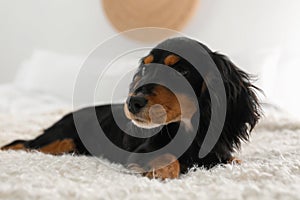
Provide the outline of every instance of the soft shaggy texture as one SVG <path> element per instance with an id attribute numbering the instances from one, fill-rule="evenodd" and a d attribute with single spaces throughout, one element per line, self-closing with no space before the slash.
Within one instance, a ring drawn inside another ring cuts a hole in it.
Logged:
<path id="1" fill-rule="evenodd" d="M 216 167 L 211 170 L 198 169 L 180 177 L 180 179 L 167 181 L 152 180 L 142 177 L 117 171 L 121 166 L 111 164 L 106 161 L 90 157 L 66 155 L 62 156 L 55 156 L 47 155 L 36 152 L 29 153 L 18 151 L 0 152 L 0 199 L 116 199 L 236 199 L 299 199 L 300 183 L 300 123 L 286 116 L 289 116 L 273 108 L 268 108 L 264 117 L 253 133 L 251 142 L 242 146 L 242 151 L 236 156 L 243 160 L 242 165 L 228 165 Z M 67 111 L 63 110 L 45 114 L 35 115 L 0 115 L 0 146 L 15 139 L 23 138 L 28 139 L 40 134 L 41 130 L 47 127 L 62 116 Z"/>

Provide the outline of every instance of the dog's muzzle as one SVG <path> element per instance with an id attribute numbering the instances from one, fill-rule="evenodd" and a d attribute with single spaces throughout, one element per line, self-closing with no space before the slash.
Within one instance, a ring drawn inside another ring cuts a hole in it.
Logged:
<path id="1" fill-rule="evenodd" d="M 131 114 L 136 114 L 140 112 L 142 108 L 144 108 L 147 104 L 148 100 L 143 96 L 131 96 L 130 98 L 129 96 L 126 102 L 127 103 L 129 112 L 133 113 Z"/>

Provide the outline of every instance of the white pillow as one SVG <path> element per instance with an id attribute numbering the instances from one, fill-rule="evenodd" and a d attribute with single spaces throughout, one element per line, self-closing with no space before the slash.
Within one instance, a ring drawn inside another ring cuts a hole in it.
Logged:
<path id="1" fill-rule="evenodd" d="M 274 84 L 276 81 L 277 71 L 279 60 L 281 56 L 281 52 L 279 48 L 273 48 L 269 49 L 264 49 L 250 52 L 246 51 L 242 51 L 233 54 L 229 56 L 232 61 L 240 68 L 251 75 L 253 78 L 254 84 L 263 90 L 265 94 L 258 93 L 259 98 L 264 102 L 270 102 L 273 98 L 269 95 L 272 93 Z"/>
<path id="2" fill-rule="evenodd" d="M 296 115 L 300 116 L 300 108 L 295 100 L 299 96 L 297 91 L 300 84 L 300 79 L 297 77 L 299 73 L 300 60 L 297 55 L 286 53 L 283 54 L 278 48 L 272 48 L 249 53 L 247 51 L 235 53 L 229 56 L 235 64 L 250 73 L 257 76 L 258 80 L 256 84 L 265 91 L 266 96 L 259 95 L 264 102 L 270 102 L 274 103 Z M 40 92 L 59 97 L 71 106 L 73 91 L 77 76 L 84 62 L 85 56 L 68 55 L 64 55 L 44 50 L 37 50 L 29 60 L 24 62 L 15 79 L 15 83 L 19 88 L 35 92 Z M 99 81 L 99 84 L 95 86 L 95 102 L 100 103 L 121 102 L 126 99 L 128 91 L 128 86 L 132 79 L 132 75 L 138 64 L 138 61 L 142 54 L 129 57 L 122 57 L 112 64 L 105 72 Z"/>
<path id="3" fill-rule="evenodd" d="M 300 118 L 300 108 L 299 104 L 300 94 L 299 90 L 300 82 L 299 73 L 300 75 L 300 59 L 297 51 L 291 52 L 285 51 L 281 56 L 278 63 L 277 71 L 276 71 L 272 87 L 269 93 L 270 97 L 275 104 L 286 110 L 290 113 Z"/>
<path id="4" fill-rule="evenodd" d="M 23 63 L 15 78 L 14 83 L 19 87 L 31 91 L 42 91 L 60 97 L 65 100 L 70 101 L 72 96 L 73 88 L 76 78 L 81 66 L 81 64 L 84 60 L 84 56 L 77 56 L 63 55 L 56 53 L 44 50 L 35 50 L 31 58 Z"/>
<path id="5" fill-rule="evenodd" d="M 38 91 L 59 97 L 67 103 L 71 105 L 72 101 L 74 86 L 76 82 L 76 79 L 87 56 L 77 55 L 66 55 L 60 54 L 46 50 L 36 50 L 30 59 L 23 63 L 15 78 L 14 82 L 19 88 L 36 92 Z M 128 92 L 128 86 L 132 78 L 133 70 L 137 67 L 139 59 L 143 55 L 140 53 L 137 55 L 124 56 L 118 59 L 109 66 L 105 71 L 104 75 L 99 76 L 99 84 L 91 87 L 95 87 L 95 101 L 98 103 L 107 103 L 111 102 L 113 92 L 119 81 L 121 80 L 121 87 L 119 84 L 117 92 L 115 90 L 114 101 L 124 101 Z M 97 58 L 94 62 L 105 70 L 105 66 L 101 66 L 101 59 L 103 60 L 106 58 Z M 124 81 L 122 77 L 129 72 Z M 92 76 L 96 74 L 91 74 Z"/>
<path id="6" fill-rule="evenodd" d="M 62 101 L 54 96 L 46 93 L 30 91 L 25 91 L 16 86 L 12 84 L 5 84 L 7 85 L 0 84 L 0 113 L 3 114 L 14 114 L 18 115 L 23 114 L 44 113 L 49 112 L 60 109 L 68 109 L 66 110 L 72 109 L 70 105 L 66 104 Z"/>
<path id="7" fill-rule="evenodd" d="M 282 48 L 272 48 L 270 49 L 266 49 L 254 52 L 240 52 L 232 55 L 231 58 L 236 65 L 246 70 L 247 72 L 257 76 L 258 80 L 255 84 L 259 87 L 264 91 L 265 95 L 259 95 L 260 99 L 264 102 L 270 103 L 278 106 L 292 115 L 300 118 L 300 108 L 297 101 L 300 97 L 299 88 L 300 84 L 300 80 L 299 76 L 300 72 L 300 59 L 296 52 L 298 51 L 289 50 Z"/>

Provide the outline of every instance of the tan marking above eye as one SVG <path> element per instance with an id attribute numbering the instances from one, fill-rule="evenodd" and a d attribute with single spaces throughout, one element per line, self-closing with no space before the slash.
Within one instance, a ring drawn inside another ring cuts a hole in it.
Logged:
<path id="1" fill-rule="evenodd" d="M 148 55 L 150 56 L 145 57 L 143 61 L 145 63 L 143 64 L 148 64 L 153 62 L 154 58 L 153 55 Z"/>
<path id="2" fill-rule="evenodd" d="M 176 64 L 180 59 L 181 58 L 173 54 L 172 54 L 170 55 L 169 55 L 165 58 L 164 63 L 166 65 L 170 66 Z"/>

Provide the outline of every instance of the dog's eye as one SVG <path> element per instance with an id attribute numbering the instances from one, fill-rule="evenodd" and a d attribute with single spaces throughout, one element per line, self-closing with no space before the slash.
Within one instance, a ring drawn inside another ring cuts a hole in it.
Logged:
<path id="1" fill-rule="evenodd" d="M 180 72 L 183 76 L 187 76 L 189 73 L 189 71 L 187 70 L 182 71 Z"/>
<path id="2" fill-rule="evenodd" d="M 187 70 L 177 70 L 177 73 L 183 76 L 188 76 L 189 75 L 189 71 Z"/>

